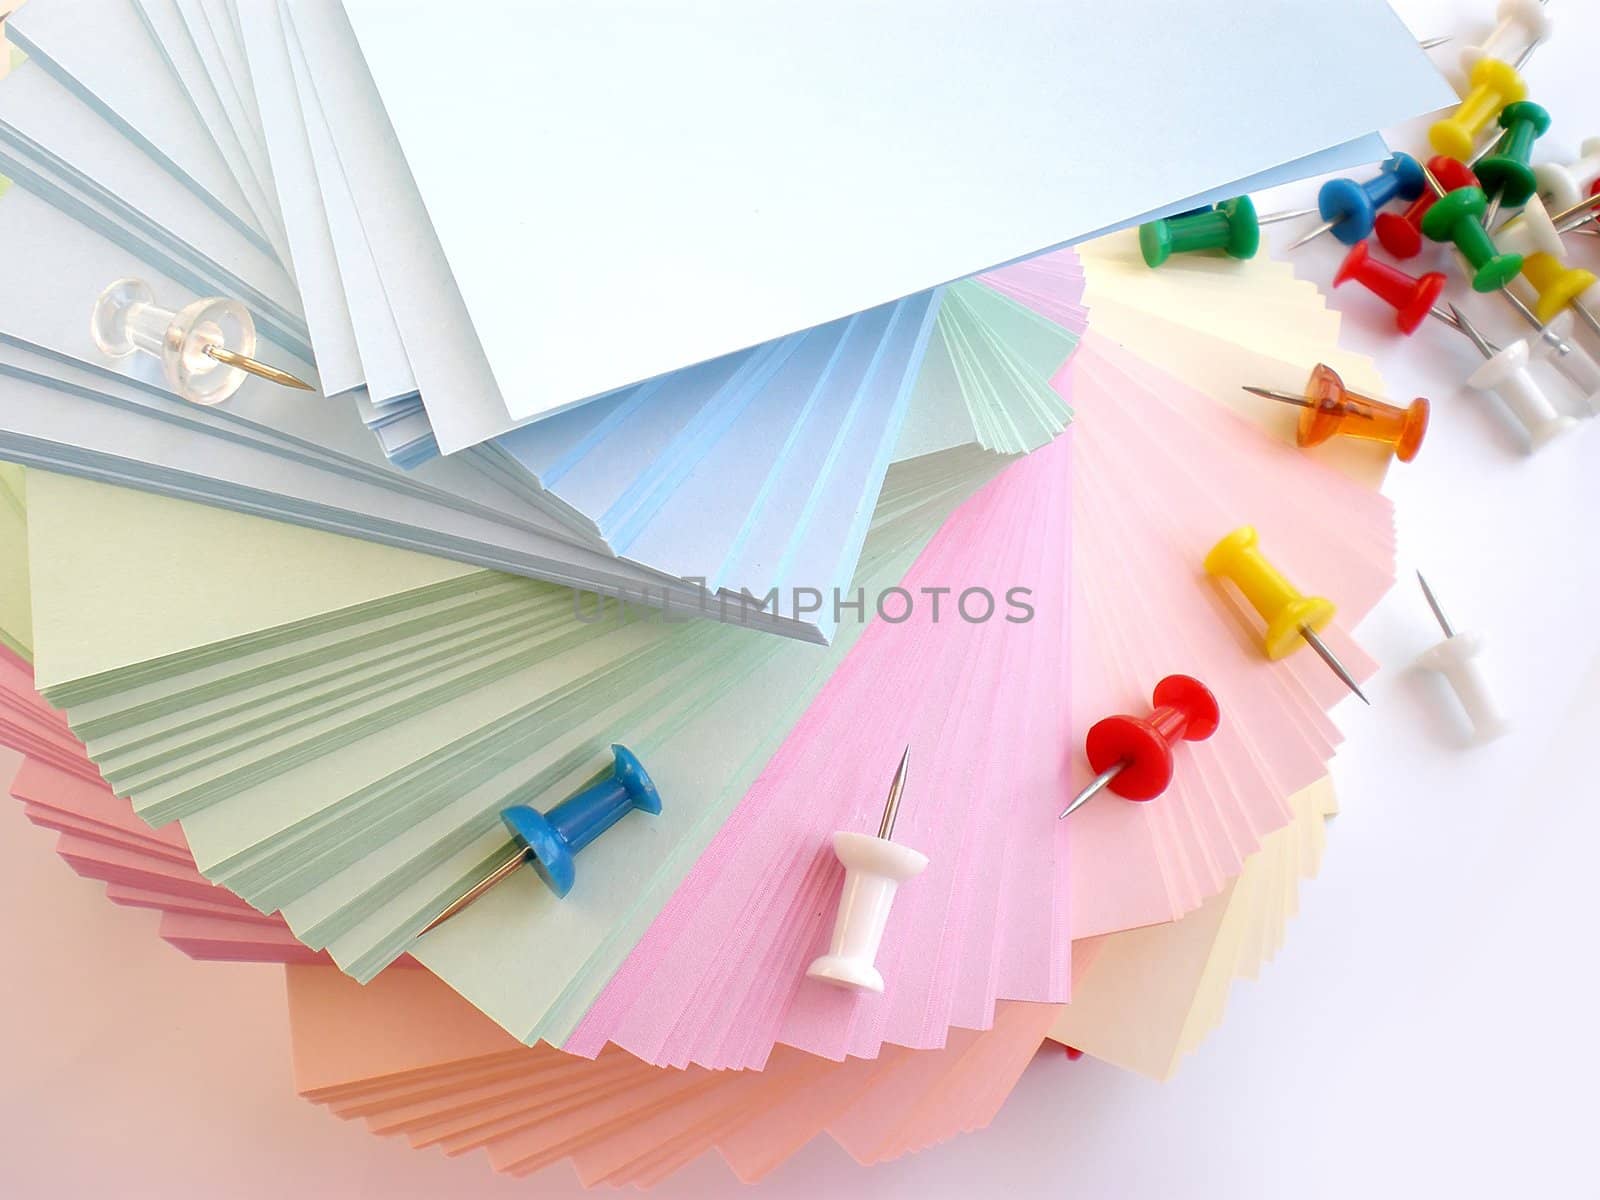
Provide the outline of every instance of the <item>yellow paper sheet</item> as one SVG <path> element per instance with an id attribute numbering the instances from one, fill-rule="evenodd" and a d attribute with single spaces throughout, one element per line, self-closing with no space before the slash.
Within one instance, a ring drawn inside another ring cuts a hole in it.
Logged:
<path id="1" fill-rule="evenodd" d="M 1296 908 L 1300 881 L 1316 875 L 1325 839 L 1324 820 L 1337 809 L 1331 779 L 1325 779 L 1290 798 L 1296 816 L 1291 824 L 1269 835 L 1224 891 L 1178 922 L 1095 938 L 1097 954 L 1048 1036 L 1101 1059 L 1157 1079 L 1169 1078 L 1180 1062 L 1221 1020 L 1234 979 L 1254 978 L 1280 945 L 1285 925 Z"/>

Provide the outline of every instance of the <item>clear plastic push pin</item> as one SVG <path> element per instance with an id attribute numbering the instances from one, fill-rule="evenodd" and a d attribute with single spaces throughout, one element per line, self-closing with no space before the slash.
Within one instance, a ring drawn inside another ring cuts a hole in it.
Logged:
<path id="1" fill-rule="evenodd" d="M 255 360 L 257 337 L 252 317 L 241 303 L 222 297 L 201 298 L 175 311 L 155 305 L 153 290 L 142 280 L 124 277 L 108 286 L 96 300 L 91 321 L 91 336 L 101 352 L 118 359 L 140 351 L 160 360 L 169 386 L 184 399 L 200 405 L 216 405 L 233 397 L 249 373 L 290 388 L 312 391 L 313 387 L 293 375 Z"/>

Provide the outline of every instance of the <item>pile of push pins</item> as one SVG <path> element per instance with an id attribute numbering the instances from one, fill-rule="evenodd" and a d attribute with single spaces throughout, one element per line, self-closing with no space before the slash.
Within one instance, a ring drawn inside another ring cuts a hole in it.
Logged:
<path id="1" fill-rule="evenodd" d="M 1495 396 L 1532 453 L 1600 412 L 1600 364 L 1579 335 L 1600 340 L 1600 276 L 1571 262 L 1578 237 L 1600 237 L 1600 138 L 1589 138 L 1575 162 L 1534 162 L 1538 144 L 1553 126 L 1551 112 L 1530 99 L 1522 71 L 1554 27 L 1546 6 L 1538 0 L 1502 0 L 1492 34 L 1460 55 L 1467 86 L 1459 108 L 1430 127 L 1431 158 L 1396 153 L 1369 180 L 1337 179 L 1322 185 L 1316 209 L 1260 215 L 1248 196 L 1143 226 L 1139 241 L 1147 265 L 1158 268 L 1173 255 L 1210 251 L 1247 259 L 1261 251 L 1261 227 L 1276 222 L 1321 218 L 1290 250 L 1329 234 L 1351 248 L 1331 281 L 1335 288 L 1354 281 L 1393 310 L 1396 331 L 1410 337 L 1433 319 L 1467 339 L 1485 361 L 1466 381 L 1469 388 Z M 1404 463 L 1417 456 L 1427 429 L 1428 404 L 1420 399 L 1405 408 L 1346 392 L 1331 371 L 1317 367 L 1302 397 L 1250 387 L 1255 394 L 1306 408 L 1298 433 L 1302 447 L 1342 435 L 1387 444 Z M 1419 273 L 1397 264 L 1422 257 L 1432 247 L 1458 264 L 1472 293 L 1499 296 L 1531 330 L 1527 337 L 1502 346 L 1490 341 L 1460 305 L 1442 301 L 1450 277 L 1442 268 Z M 1540 375 L 1545 367 L 1558 378 L 1559 393 Z"/>
<path id="2" fill-rule="evenodd" d="M 1497 398 L 1531 453 L 1576 428 L 1582 418 L 1600 414 L 1600 365 L 1579 336 L 1600 338 L 1600 277 L 1571 263 L 1579 237 L 1600 237 L 1600 136 L 1584 141 L 1574 162 L 1534 162 L 1537 145 L 1553 126 L 1550 112 L 1531 100 L 1522 71 L 1554 26 L 1541 0 L 1502 0 L 1493 33 L 1460 56 L 1467 83 L 1458 109 L 1429 128 L 1430 158 L 1397 153 L 1366 180 L 1336 179 L 1322 186 L 1315 209 L 1259 215 L 1249 196 L 1144 225 L 1138 243 L 1147 266 L 1158 269 L 1175 255 L 1209 252 L 1247 260 L 1259 253 L 1265 224 L 1320 218 L 1289 250 L 1329 234 L 1350 248 L 1331 284 L 1357 283 L 1393 310 L 1395 329 L 1407 338 L 1434 320 L 1467 339 L 1484 360 L 1465 384 Z M 1259 615 L 1261 650 L 1274 660 L 1309 644 L 1358 697 L 1357 684 L 1317 635 L 1335 616 L 1329 601 L 1303 595 L 1262 555 L 1254 530 L 1245 527 L 1222 538 L 1203 563 L 1206 573 L 1229 582 Z M 1429 428 L 1430 404 L 1421 397 L 1404 406 L 1348 390 L 1333 369 L 1316 364 L 1301 395 L 1246 385 L 1252 394 L 1301 408 L 1296 443 L 1307 448 L 1341 437 L 1381 443 L 1402 463 L 1417 457 Z M 1134 800 L 1155 794 L 1117 786 L 1128 777 L 1170 780 L 1172 747 L 1179 738 L 1205 737 L 1216 727 L 1216 709 L 1196 702 L 1198 683 L 1163 680 L 1144 740 L 1119 736 L 1109 751 L 1092 731 L 1086 755 L 1097 776 L 1067 809 L 1068 814 L 1105 787 Z M 1482 638 L 1454 631 L 1424 579 L 1423 594 L 1446 637 L 1419 661 L 1448 680 L 1479 741 L 1498 737 L 1508 729 L 1481 667 Z M 1472 293 L 1499 296 L 1532 332 L 1506 346 L 1490 341 L 1459 304 L 1443 300 L 1451 278 L 1443 268 L 1417 273 L 1402 266 L 1431 249 L 1456 263 Z M 1563 389 L 1557 394 L 1535 369 L 1546 367 Z"/>

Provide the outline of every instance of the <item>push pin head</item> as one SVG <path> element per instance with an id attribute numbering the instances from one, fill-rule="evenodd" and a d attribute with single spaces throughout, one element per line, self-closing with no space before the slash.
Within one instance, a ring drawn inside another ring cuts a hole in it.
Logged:
<path id="1" fill-rule="evenodd" d="M 1414 333 L 1428 318 L 1447 283 L 1447 277 L 1442 272 L 1430 272 L 1417 278 L 1396 267 L 1372 258 L 1367 242 L 1360 242 L 1351 248 L 1333 281 L 1334 288 L 1354 280 L 1395 309 L 1396 329 L 1408 336 Z"/>
<path id="2" fill-rule="evenodd" d="M 1458 307 L 1450 305 L 1456 327 L 1472 342 L 1486 361 L 1467 380 L 1468 387 L 1497 395 L 1506 409 L 1517 421 L 1527 436 L 1529 452 L 1535 451 L 1578 427 L 1575 420 L 1558 412 L 1528 369 L 1531 353 L 1528 342 L 1520 340 L 1500 349 L 1489 343 Z"/>
<path id="3" fill-rule="evenodd" d="M 1191 676 L 1173 675 L 1160 680 L 1153 693 L 1153 711 L 1149 717 L 1117 715 L 1103 719 L 1090 728 L 1085 744 L 1085 754 L 1097 777 L 1059 814 L 1062 820 L 1106 787 L 1127 800 L 1148 801 L 1164 793 L 1174 776 L 1173 748 L 1178 741 L 1203 741 L 1214 735 L 1220 723 L 1220 711 L 1212 692 Z"/>
<path id="4" fill-rule="evenodd" d="M 1437 201 L 1438 195 L 1431 186 L 1425 188 L 1403 213 L 1383 212 L 1375 218 L 1374 231 L 1383 247 L 1397 258 L 1408 259 L 1420 253 L 1424 243 L 1420 227 L 1421 220 Z M 1458 160 L 1439 155 L 1428 160 L 1427 169 L 1445 191 L 1478 186 L 1479 182 L 1471 169 Z"/>
<path id="5" fill-rule="evenodd" d="M 1600 182 L 1600 137 L 1590 137 L 1582 143 L 1580 149 L 1581 157 L 1569 163 L 1545 163 L 1534 168 L 1539 193 L 1552 209 L 1558 211 L 1570 209 L 1583 201 Z"/>
<path id="6" fill-rule="evenodd" d="M 1204 568 L 1208 574 L 1230 579 L 1267 624 L 1263 639 L 1266 658 L 1277 660 L 1286 657 L 1298 647 L 1303 627 L 1320 633 L 1336 616 L 1336 607 L 1326 598 L 1304 596 L 1264 557 L 1259 548 L 1259 537 L 1254 527 L 1244 525 L 1219 541 L 1206 558 Z"/>
<path id="7" fill-rule="evenodd" d="M 1529 48 L 1549 37 L 1553 29 L 1553 22 L 1546 9 L 1544 0 L 1501 0 L 1497 12 L 1497 26 L 1481 45 L 1465 47 L 1461 57 L 1462 68 L 1469 71 L 1484 58 L 1507 58 L 1519 43 Z"/>
<path id="8" fill-rule="evenodd" d="M 875 963 L 899 884 L 921 873 L 929 863 L 927 857 L 890 839 L 907 776 L 910 750 L 907 746 L 892 783 L 876 837 L 852 831 L 836 831 L 833 841 L 834 853 L 846 870 L 829 951 L 812 961 L 806 975 L 839 988 L 882 993 L 885 982 Z"/>
<path id="9" fill-rule="evenodd" d="M 634 754 L 622 745 L 612 745 L 613 763 L 609 774 L 544 813 L 520 805 L 503 810 L 501 818 L 516 840 L 515 850 L 484 878 L 450 904 L 421 931 L 426 934 L 476 901 L 479 897 L 523 864 L 528 863 L 558 898 L 565 898 L 575 882 L 575 856 L 630 811 L 637 810 L 654 815 L 661 813 L 661 798 L 647 772 Z"/>
<path id="10" fill-rule="evenodd" d="M 1299 406 L 1301 410 L 1297 433 L 1297 444 L 1303 448 L 1315 447 L 1338 435 L 1390 445 L 1399 461 L 1412 462 L 1420 448 L 1428 427 L 1431 406 L 1425 398 L 1418 398 L 1405 408 L 1349 391 L 1333 368 L 1320 364 L 1313 371 L 1302 398 L 1268 389 L 1247 386 L 1244 390 L 1265 398 Z"/>
<path id="11" fill-rule="evenodd" d="M 1229 578 L 1266 624 L 1263 636 L 1263 649 L 1268 660 L 1282 659 L 1293 651 L 1301 638 L 1352 692 L 1365 703 L 1369 703 L 1350 672 L 1318 635 L 1335 617 L 1335 606 L 1325 598 L 1303 596 L 1265 557 L 1259 548 L 1255 528 L 1244 526 L 1224 537 L 1208 554 L 1204 566 L 1207 574 Z"/>
<path id="12" fill-rule="evenodd" d="M 232 397 L 250 373 L 303 391 L 314 388 L 293 376 L 255 360 L 257 334 L 249 311 L 238 302 L 220 297 L 198 299 L 175 312 L 155 305 L 152 289 L 143 280 L 124 278 L 109 285 L 97 299 L 91 317 L 91 335 L 98 349 L 116 359 L 141 351 L 160 360 L 167 383 L 181 398 L 200 405 L 217 405 Z"/>
<path id="13" fill-rule="evenodd" d="M 1531 255 L 1523 262 L 1523 274 L 1539 296 L 1534 310 L 1540 325 L 1547 325 L 1562 313 L 1575 306 L 1600 280 L 1591 272 L 1577 268 L 1569 268 L 1551 254 L 1540 252 Z"/>
<path id="14" fill-rule="evenodd" d="M 1174 254 L 1219 250 L 1236 259 L 1251 259 L 1258 252 L 1261 240 L 1260 225 L 1253 201 L 1246 195 L 1219 205 L 1215 208 L 1147 223 L 1140 227 L 1139 242 L 1144 260 L 1151 269 L 1161 266 Z"/>
<path id="15" fill-rule="evenodd" d="M 1288 250 L 1294 251 L 1330 231 L 1345 245 L 1354 245 L 1372 233 L 1378 210 L 1397 198 L 1407 201 L 1416 200 L 1426 188 L 1426 176 L 1421 164 L 1409 155 L 1397 154 L 1386 160 L 1376 177 L 1360 183 L 1348 178 L 1333 179 L 1319 189 L 1318 206 L 1323 222 L 1292 244 Z"/>
<path id="16" fill-rule="evenodd" d="M 1506 132 L 1495 152 L 1481 161 L 1476 170 L 1482 189 L 1491 196 L 1498 195 L 1505 204 L 1515 207 L 1525 204 L 1537 189 L 1536 175 L 1530 164 L 1534 143 L 1547 132 L 1551 124 L 1551 115 L 1543 106 L 1525 100 L 1510 104 L 1500 114 L 1499 123 Z"/>
<path id="17" fill-rule="evenodd" d="M 1440 198 L 1422 220 L 1422 233 L 1431 240 L 1438 242 L 1453 242 L 1473 268 L 1472 287 L 1479 292 L 1492 292 L 1501 289 L 1521 272 L 1524 260 L 1518 255 L 1500 253 L 1480 222 L 1487 209 L 1487 198 L 1481 189 L 1468 187 L 1455 190 Z"/>
<path id="18" fill-rule="evenodd" d="M 1434 124 L 1429 131 L 1430 142 L 1436 152 L 1466 162 L 1472 159 L 1479 133 L 1509 105 L 1527 98 L 1527 87 L 1516 67 L 1495 58 L 1483 58 L 1472 67 L 1469 78 L 1469 92 L 1453 115 Z"/>
<path id="19" fill-rule="evenodd" d="M 1355 245 L 1371 234 L 1378 211 L 1394 200 L 1415 201 L 1426 189 L 1421 164 L 1409 154 L 1400 153 L 1387 160 L 1375 177 L 1362 183 L 1346 178 L 1334 179 L 1323 185 L 1319 193 L 1319 208 L 1324 219 L 1334 221 L 1331 231 L 1337 239 L 1347 245 Z"/>
<path id="20" fill-rule="evenodd" d="M 1445 636 L 1445 640 L 1425 652 L 1418 660 L 1418 666 L 1441 673 L 1450 684 L 1473 726 L 1475 741 L 1490 741 L 1510 732 L 1511 724 L 1496 703 L 1481 664 L 1481 656 L 1485 647 L 1484 639 L 1474 634 L 1456 632 L 1449 623 L 1425 578 L 1418 571 L 1418 578 L 1426 600 Z"/>

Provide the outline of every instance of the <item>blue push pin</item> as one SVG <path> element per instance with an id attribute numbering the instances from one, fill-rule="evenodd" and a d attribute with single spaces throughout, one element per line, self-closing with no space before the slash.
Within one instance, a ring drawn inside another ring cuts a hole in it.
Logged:
<path id="1" fill-rule="evenodd" d="M 476 901 L 481 895 L 528 861 L 559 899 L 566 896 L 575 882 L 575 856 L 634 808 L 654 815 L 661 813 L 661 798 L 644 767 L 627 747 L 613 743 L 614 763 L 610 774 L 543 813 L 522 805 L 505 809 L 500 816 L 517 841 L 515 852 L 472 888 L 452 902 L 420 932 L 426 934 Z"/>
<path id="2" fill-rule="evenodd" d="M 1292 251 L 1331 231 L 1342 244 L 1353 245 L 1367 238 L 1373 231 L 1378 211 L 1397 199 L 1410 203 L 1418 198 L 1427 185 L 1422 166 L 1413 156 L 1398 152 L 1385 162 L 1378 175 L 1362 184 L 1343 177 L 1324 184 L 1318 194 L 1318 210 L 1324 219 L 1323 223 L 1288 248 Z"/>

